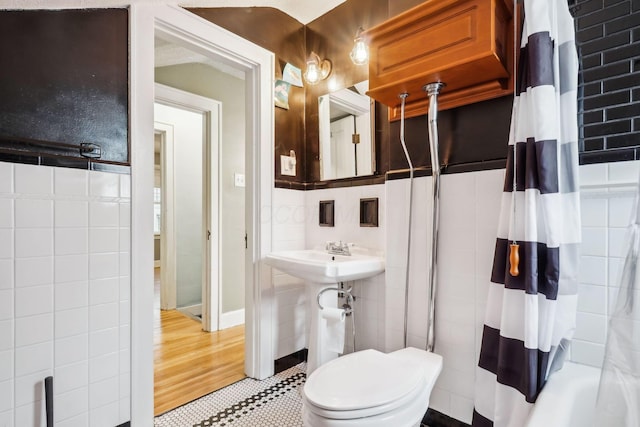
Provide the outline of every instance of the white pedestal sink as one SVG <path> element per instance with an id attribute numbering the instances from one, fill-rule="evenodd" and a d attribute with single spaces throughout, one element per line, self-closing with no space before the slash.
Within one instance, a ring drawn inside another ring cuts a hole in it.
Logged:
<path id="1" fill-rule="evenodd" d="M 307 306 L 311 314 L 311 321 L 309 333 L 307 372 L 307 376 L 319 366 L 338 357 L 338 353 L 327 350 L 323 343 L 327 342 L 326 322 L 322 318 L 317 296 L 322 290 L 331 287 L 336 287 L 337 283 L 371 277 L 384 271 L 384 258 L 357 250 L 350 256 L 330 254 L 324 251 L 316 250 L 295 250 L 274 252 L 266 256 L 265 261 L 269 265 L 288 274 L 305 280 L 307 288 Z M 323 307 L 337 308 L 337 293 L 328 291 L 322 294 L 320 301 Z"/>

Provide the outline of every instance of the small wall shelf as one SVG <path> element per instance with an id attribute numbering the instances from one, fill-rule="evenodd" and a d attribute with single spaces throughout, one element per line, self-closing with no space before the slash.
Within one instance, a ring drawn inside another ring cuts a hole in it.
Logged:
<path id="1" fill-rule="evenodd" d="M 363 199 L 360 199 L 360 227 L 378 227 L 378 198 L 367 198 Z"/>
<path id="2" fill-rule="evenodd" d="M 328 200 L 324 201 L 319 201 L 319 226 L 324 227 L 334 227 L 335 223 L 335 207 L 334 209 L 335 204 L 334 200 Z"/>

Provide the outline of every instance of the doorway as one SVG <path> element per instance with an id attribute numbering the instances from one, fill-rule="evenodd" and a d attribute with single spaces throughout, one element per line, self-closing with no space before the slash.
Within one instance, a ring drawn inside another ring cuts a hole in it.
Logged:
<path id="1" fill-rule="evenodd" d="M 159 138 L 160 181 L 161 205 L 161 229 L 160 280 L 162 312 L 157 318 L 154 336 L 155 346 L 155 411 L 156 415 L 223 387 L 244 377 L 244 260 L 245 255 L 244 132 L 244 81 L 212 67 L 208 58 L 172 44 L 156 40 L 156 75 L 155 131 Z M 224 102 L 212 99 L 221 97 Z"/>
<path id="2" fill-rule="evenodd" d="M 200 321 L 205 332 L 219 330 L 221 284 L 220 257 L 222 242 L 222 229 L 219 222 L 221 202 L 219 186 L 221 141 L 221 120 L 222 108 L 220 102 L 170 87 L 156 84 L 156 101 L 154 105 L 155 134 L 159 137 L 159 152 L 154 156 L 159 162 L 159 174 L 154 174 L 154 195 L 160 192 L 160 230 L 153 230 L 160 235 L 160 270 L 161 284 L 160 305 L 163 310 L 175 309 Z M 154 228 L 158 221 L 154 214 Z M 154 202 L 155 213 L 159 210 Z"/>
<path id="3" fill-rule="evenodd" d="M 149 143 L 153 138 L 153 111 L 154 33 L 209 56 L 245 73 L 246 201 L 246 217 L 247 246 L 245 259 L 245 372 L 250 377 L 262 379 L 273 374 L 273 288 L 270 270 L 260 262 L 271 249 L 271 233 L 270 220 L 274 177 L 273 166 L 274 138 L 273 95 L 274 55 L 267 51 L 202 19 L 175 5 L 136 3 L 130 6 L 131 26 L 131 119 L 133 124 L 131 133 L 132 189 L 132 260 L 131 389 L 131 421 L 133 425 L 149 426 L 153 416 L 153 285 L 152 258 L 153 228 L 150 220 L 153 210 L 153 152 Z"/>

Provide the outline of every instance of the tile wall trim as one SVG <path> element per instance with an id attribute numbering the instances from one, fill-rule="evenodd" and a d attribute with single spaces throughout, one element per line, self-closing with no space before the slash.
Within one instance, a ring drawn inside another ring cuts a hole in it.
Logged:
<path id="1" fill-rule="evenodd" d="M 324 189 L 383 184 L 387 181 L 409 178 L 409 169 L 387 171 L 384 176 L 376 175 L 366 177 L 308 183 L 303 183 L 275 180 L 275 187 L 280 188 L 306 191 Z M 593 152 L 579 152 L 579 164 L 582 165 L 625 161 L 640 160 L 640 148 L 628 148 Z M 443 165 L 442 174 L 454 174 L 503 169 L 506 167 L 506 158 L 477 162 L 451 165 Z M 420 167 L 414 169 L 414 178 L 432 176 L 431 167 Z"/>
<path id="2" fill-rule="evenodd" d="M 92 161 L 84 159 L 60 156 L 47 156 L 35 154 L 25 154 L 22 152 L 18 152 L 6 150 L 0 150 L 0 162 L 58 167 L 107 172 L 130 175 L 131 173 L 131 166 L 124 164 L 117 164 Z"/>

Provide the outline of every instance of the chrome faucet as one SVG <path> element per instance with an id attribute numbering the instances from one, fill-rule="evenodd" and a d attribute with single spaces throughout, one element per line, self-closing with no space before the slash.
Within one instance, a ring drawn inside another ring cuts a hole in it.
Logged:
<path id="1" fill-rule="evenodd" d="M 344 243 L 341 241 L 337 242 L 333 241 L 327 241 L 325 249 L 331 254 L 350 256 L 351 255 L 349 245 L 348 243 Z"/>

